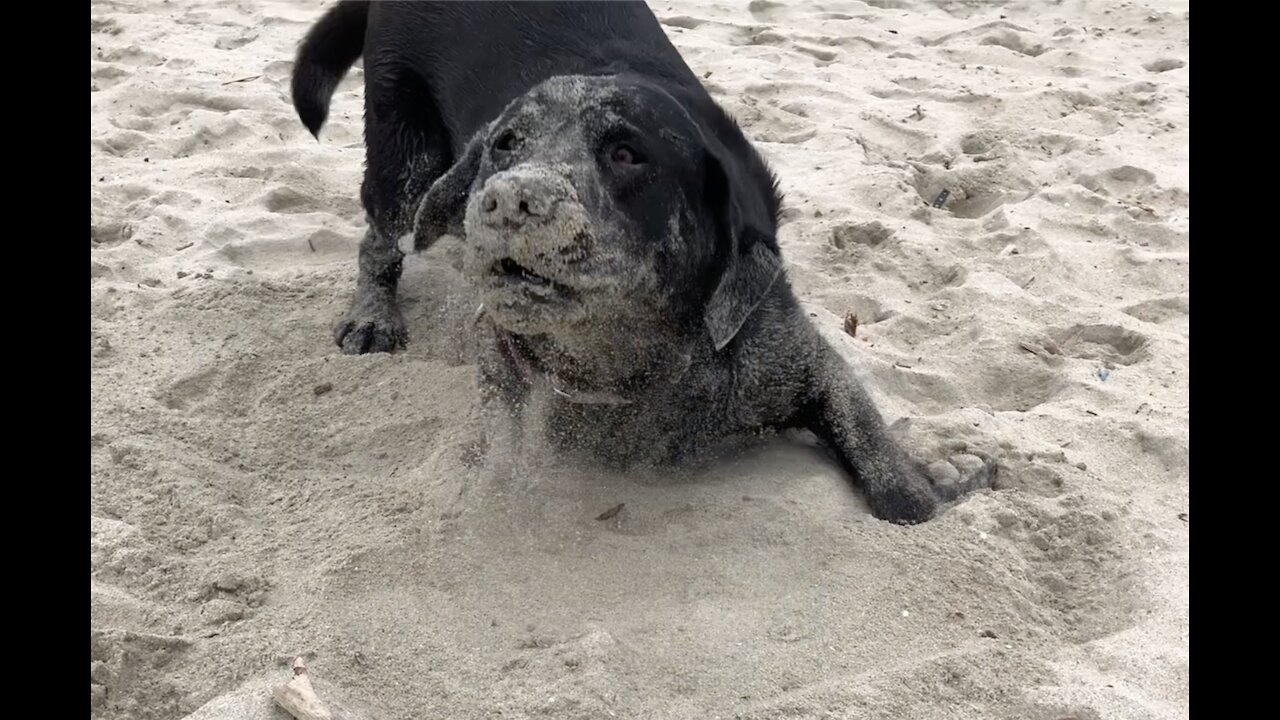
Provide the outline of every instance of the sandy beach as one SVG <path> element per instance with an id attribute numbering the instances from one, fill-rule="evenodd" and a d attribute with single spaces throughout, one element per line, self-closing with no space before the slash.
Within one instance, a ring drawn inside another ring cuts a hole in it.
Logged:
<path id="1" fill-rule="evenodd" d="M 412 339 L 405 353 L 344 357 L 330 335 L 353 293 L 363 214 L 362 70 L 357 64 L 339 87 L 319 142 L 305 131 L 288 100 L 294 48 L 327 4 L 273 0 L 94 0 L 91 10 L 92 717 L 96 720 L 286 720 L 268 693 L 303 655 L 324 699 L 365 720 L 452 718 L 1171 720 L 1188 718 L 1189 28 L 1187 2 L 868 0 L 649 3 L 676 47 L 776 169 L 788 202 L 779 237 L 791 281 L 810 314 L 857 370 L 906 444 L 923 454 L 974 447 L 999 458 L 1002 487 L 970 496 L 923 526 L 881 523 L 828 456 L 795 437 L 774 438 L 710 468 L 613 474 L 545 455 L 528 459 L 520 489 L 495 483 L 470 457 L 475 372 L 463 334 L 471 311 L 452 240 L 406 259 L 401 295 Z"/>

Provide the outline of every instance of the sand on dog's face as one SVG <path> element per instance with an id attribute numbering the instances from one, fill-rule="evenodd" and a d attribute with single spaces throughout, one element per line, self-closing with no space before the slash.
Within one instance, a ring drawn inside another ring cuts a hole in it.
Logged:
<path id="1" fill-rule="evenodd" d="M 701 197 L 690 197 L 700 171 L 690 154 L 707 152 L 695 141 L 698 131 L 688 113 L 666 93 L 625 78 L 566 76 L 549 79 L 515 100 L 472 142 L 468 152 L 482 147 L 465 212 L 465 274 L 472 280 L 491 319 L 505 330 L 530 335 L 568 333 L 616 337 L 618 333 L 635 334 L 640 326 L 672 318 L 678 305 L 705 276 L 714 254 L 715 239 L 705 234 L 706 219 L 692 210 Z M 601 148 L 620 143 L 646 159 L 632 166 L 601 160 Z M 517 200 L 532 214 L 513 211 Z"/>
<path id="2" fill-rule="evenodd" d="M 286 100 L 291 56 L 319 10 L 313 2 L 102 2 L 92 5 L 92 685 L 94 718 L 274 718 L 265 685 L 288 678 L 291 658 L 304 653 L 323 693 L 372 717 L 767 718 L 1187 718 L 1188 25 L 1185 2 L 1138 6 L 951 2 L 654 4 L 664 27 L 713 95 L 737 117 L 780 175 L 789 201 L 779 236 L 792 281 L 816 323 L 854 363 L 890 420 L 904 418 L 909 447 L 996 447 L 1009 490 L 976 495 L 928 524 L 905 529 L 873 520 L 838 468 L 803 443 L 774 442 L 694 476 L 598 473 L 531 458 L 519 487 L 497 484 L 468 462 L 473 371 L 462 332 L 474 310 L 455 242 L 408 259 L 401 292 L 413 340 L 405 354 L 344 357 L 331 345 L 330 326 L 349 302 L 364 219 L 357 197 L 362 167 L 360 70 L 342 82 L 320 144 L 307 135 Z M 858 316 L 856 338 L 840 331 L 847 313 Z"/>

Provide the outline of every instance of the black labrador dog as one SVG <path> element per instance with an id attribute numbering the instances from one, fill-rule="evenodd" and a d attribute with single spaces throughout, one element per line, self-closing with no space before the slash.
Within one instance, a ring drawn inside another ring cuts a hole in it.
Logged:
<path id="1" fill-rule="evenodd" d="M 335 336 L 344 353 L 394 352 L 408 340 L 395 297 L 401 269 L 400 238 L 412 233 L 417 250 L 448 234 L 464 239 L 464 270 L 483 302 L 478 324 L 482 402 L 495 416 L 518 417 L 535 389 L 543 388 L 545 435 L 555 448 L 582 450 L 609 464 L 670 463 L 707 449 L 725 438 L 773 428 L 806 427 L 822 439 L 863 488 L 875 516 L 904 524 L 927 520 L 942 503 L 992 482 L 996 466 L 989 460 L 960 482 L 934 485 L 891 437 L 876 407 L 839 354 L 823 340 L 802 312 L 783 272 L 776 231 L 782 199 L 774 176 L 738 126 L 708 95 L 643 2 L 344 2 L 321 18 L 302 42 L 292 78 L 293 103 L 304 125 L 318 135 L 337 82 L 364 55 L 367 164 L 361 195 L 371 226 L 360 248 L 356 298 Z"/>

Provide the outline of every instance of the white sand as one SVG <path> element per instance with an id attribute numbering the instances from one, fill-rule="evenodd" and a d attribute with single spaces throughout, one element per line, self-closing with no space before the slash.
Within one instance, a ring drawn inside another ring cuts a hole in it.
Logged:
<path id="1" fill-rule="evenodd" d="M 659 2 L 653 7 L 692 67 L 760 145 L 782 178 L 789 207 L 780 240 L 798 293 L 866 377 L 891 420 L 909 417 L 908 442 L 925 453 L 954 442 L 998 452 L 1007 489 L 972 497 L 929 524 L 905 529 L 874 520 L 837 469 L 814 449 L 781 440 L 702 474 L 616 476 L 543 464 L 529 467 L 529 487 L 505 492 L 463 462 L 473 377 L 455 330 L 463 313 L 449 245 L 408 260 L 402 291 L 413 343 L 399 356 L 342 357 L 329 330 L 350 299 L 364 218 L 357 198 L 363 159 L 359 69 L 341 85 L 321 143 L 306 134 L 287 99 L 294 46 L 321 11 L 314 2 L 96 1 L 92 10 L 93 687 L 96 718 L 280 718 L 265 692 L 304 653 L 323 692 L 373 718 L 1184 718 L 1188 716 L 1188 3 L 908 0 L 754 3 Z M 847 311 L 861 319 L 856 339 L 839 333 Z M 944 210 L 925 207 L 945 187 L 952 195 Z M 613 520 L 594 518 L 619 502 L 626 506 Z"/>

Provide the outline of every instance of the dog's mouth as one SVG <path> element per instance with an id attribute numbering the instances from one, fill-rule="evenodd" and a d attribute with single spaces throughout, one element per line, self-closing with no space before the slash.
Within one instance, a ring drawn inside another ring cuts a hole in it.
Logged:
<path id="1" fill-rule="evenodd" d="M 574 294 L 572 288 L 544 276 L 508 257 L 497 261 L 492 264 L 490 270 L 490 275 L 508 286 L 518 286 L 534 291 L 540 295 L 545 294 L 570 295 Z"/>
<path id="2" fill-rule="evenodd" d="M 494 263 L 491 272 L 508 280 L 521 281 L 536 285 L 546 285 L 552 282 L 510 258 L 504 258 Z"/>

